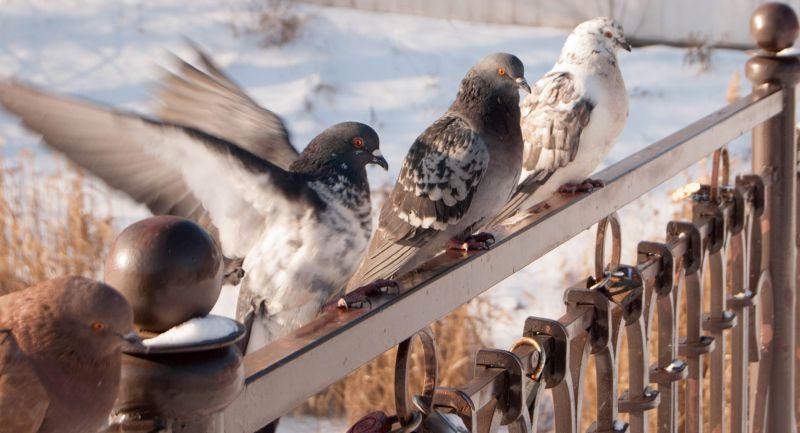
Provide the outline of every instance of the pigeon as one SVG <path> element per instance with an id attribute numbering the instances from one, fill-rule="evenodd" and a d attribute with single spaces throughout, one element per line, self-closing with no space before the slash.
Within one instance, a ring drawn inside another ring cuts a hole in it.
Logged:
<path id="1" fill-rule="evenodd" d="M 120 380 L 121 352 L 124 345 L 141 345 L 141 340 L 134 330 L 132 309 L 123 296 L 108 285 L 81 277 L 61 277 L 0 297 L 0 433 L 78 433 L 95 432 L 105 425 L 116 398 Z"/>
<path id="2" fill-rule="evenodd" d="M 291 143 L 281 141 L 286 135 L 272 131 L 274 118 L 245 99 L 244 93 L 208 75 L 209 83 L 221 83 L 207 92 L 221 93 L 235 106 L 225 120 L 231 124 L 228 132 L 221 122 L 212 127 L 219 135 L 240 139 L 236 143 L 194 127 L 120 111 L 85 102 L 47 94 L 17 82 L 0 82 L 0 105 L 21 119 L 26 128 L 42 135 L 45 142 L 109 184 L 148 206 L 154 214 L 171 214 L 189 218 L 208 226 L 228 260 L 239 263 L 244 276 L 239 283 L 236 317 L 250 329 L 249 339 L 242 349 L 249 353 L 314 319 L 324 303 L 335 297 L 359 262 L 368 243 L 372 228 L 370 193 L 365 166 L 374 163 L 388 170 L 388 164 L 380 152 L 378 135 L 369 125 L 353 122 L 339 123 L 323 131 L 289 164 Z M 277 154 L 279 164 L 266 159 Z M 258 128 L 266 129 L 260 141 Z"/>
<path id="3" fill-rule="evenodd" d="M 393 278 L 412 270 L 433 257 L 448 245 L 460 249 L 485 249 L 492 239 L 484 234 L 473 234 L 476 228 L 500 211 L 516 187 L 521 165 L 523 145 L 520 127 L 519 89 L 530 90 L 524 76 L 524 66 L 516 56 L 496 52 L 480 60 L 464 77 L 455 100 L 447 111 L 418 137 L 412 145 L 405 159 L 395 186 L 380 213 L 379 226 L 370 243 L 363 261 L 348 284 L 348 291 L 355 295 L 343 300 L 344 304 L 360 302 L 361 295 L 367 295 Z"/>
<path id="4" fill-rule="evenodd" d="M 587 192 L 602 186 L 602 182 L 587 178 L 605 158 L 625 125 L 628 113 L 628 97 L 616 55 L 620 48 L 630 51 L 631 47 L 626 40 L 622 26 L 613 19 L 601 17 L 584 22 L 576 27 L 567 39 L 556 65 L 534 85 L 531 93 L 521 103 L 521 127 L 525 144 L 522 171 L 518 189 L 503 211 L 494 220 L 498 223 L 520 209 L 526 209 L 541 202 L 556 192 L 568 193 Z"/>

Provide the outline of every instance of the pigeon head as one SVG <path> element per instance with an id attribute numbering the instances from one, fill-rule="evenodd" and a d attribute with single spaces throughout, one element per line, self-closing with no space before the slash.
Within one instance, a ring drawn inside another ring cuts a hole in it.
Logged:
<path id="1" fill-rule="evenodd" d="M 107 285 L 93 280 L 79 277 L 61 277 L 33 286 L 22 293 L 22 304 L 17 321 L 25 326 L 36 328 L 31 343 L 44 355 L 64 360 L 71 359 L 78 363 L 93 364 L 108 356 L 115 354 L 126 344 L 140 344 L 141 342 L 133 326 L 133 312 L 128 302 L 119 292 Z"/>
<path id="2" fill-rule="evenodd" d="M 584 22 L 577 26 L 569 36 L 562 53 L 562 58 L 569 53 L 576 55 L 579 57 L 583 54 L 587 55 L 593 53 L 606 53 L 615 57 L 617 51 L 621 48 L 627 51 L 631 51 L 631 47 L 625 38 L 624 31 L 620 23 L 613 19 L 605 17 L 599 17 Z"/>
<path id="3" fill-rule="evenodd" d="M 476 75 L 482 78 L 489 83 L 495 91 L 514 93 L 517 94 L 519 89 L 526 90 L 529 94 L 531 90 L 524 76 L 524 66 L 520 59 L 511 54 L 503 53 L 494 53 L 482 58 L 473 68 L 467 76 Z"/>
<path id="4" fill-rule="evenodd" d="M 383 156 L 379 147 L 380 142 L 378 135 L 370 126 L 355 122 L 343 122 L 330 127 L 321 133 L 311 141 L 291 167 L 292 171 L 314 175 L 343 174 L 365 179 L 366 173 L 365 167 L 370 164 L 376 164 L 388 170 L 388 163 Z"/>

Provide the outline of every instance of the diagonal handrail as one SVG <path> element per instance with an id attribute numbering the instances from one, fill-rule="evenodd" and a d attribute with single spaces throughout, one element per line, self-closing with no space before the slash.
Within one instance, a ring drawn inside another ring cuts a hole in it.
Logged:
<path id="1" fill-rule="evenodd" d="M 549 209 L 496 233 L 498 241 L 491 250 L 466 256 L 452 253 L 444 253 L 424 266 L 424 270 L 401 278 L 401 295 L 377 300 L 372 309 L 327 313 L 308 325 L 245 357 L 245 391 L 225 410 L 225 432 L 250 432 L 259 429 L 357 368 L 534 261 L 606 216 L 651 190 L 720 147 L 781 112 L 783 108 L 783 90 L 748 95 L 639 151 L 595 175 L 605 183 L 605 187 L 592 193 L 571 197 L 556 196 L 548 201 Z"/>

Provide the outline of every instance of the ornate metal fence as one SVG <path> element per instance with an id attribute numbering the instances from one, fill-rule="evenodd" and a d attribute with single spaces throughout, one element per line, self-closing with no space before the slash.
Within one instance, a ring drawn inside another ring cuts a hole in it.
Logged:
<path id="1" fill-rule="evenodd" d="M 795 86 L 800 76 L 800 60 L 793 54 L 777 54 L 794 42 L 798 31 L 796 15 L 785 5 L 766 4 L 754 13 L 750 28 L 761 49 L 747 62 L 746 71 L 754 92 L 596 174 L 607 186 L 589 194 L 553 197 L 543 211 L 496 233 L 498 242 L 488 251 L 467 255 L 442 254 L 421 269 L 400 279 L 403 291 L 377 299 L 371 309 L 330 312 L 297 331 L 244 358 L 245 389 L 215 422 L 206 423 L 203 431 L 250 432 L 258 430 L 339 379 L 399 343 L 395 382 L 398 418 L 403 431 L 412 431 L 418 422 L 431 431 L 455 431 L 441 413 L 456 414 L 470 432 L 492 433 L 505 424 L 511 432 L 530 432 L 537 422 L 537 400 L 546 387 L 553 391 L 556 433 L 576 433 L 580 427 L 588 361 L 594 358 L 597 390 L 593 430 L 599 432 L 648 432 L 654 419 L 657 432 L 796 432 L 795 327 L 796 280 L 797 148 L 795 141 Z M 531 317 L 526 320 L 519 340 L 510 350 L 482 349 L 476 355 L 474 377 L 457 389 L 436 386 L 436 350 L 428 325 L 599 221 L 595 275 L 565 291 L 566 314 L 558 319 Z M 670 221 L 662 241 L 638 243 L 636 264 L 620 264 L 620 225 L 614 212 L 711 153 L 715 164 L 711 184 L 699 186 L 691 195 L 692 221 Z M 427 378 L 423 394 L 409 398 L 406 388 L 409 342 L 417 334 L 424 343 Z M 753 173 L 730 178 L 725 144 L 752 130 Z M 357 431 L 383 431 L 376 415 L 359 424 Z M 613 245 L 611 258 L 605 265 L 604 246 L 609 226 Z M 617 389 L 623 375 L 629 389 Z M 621 369 L 622 354 L 627 353 L 627 368 Z M 628 413 L 628 423 L 619 421 L 620 413 Z"/>

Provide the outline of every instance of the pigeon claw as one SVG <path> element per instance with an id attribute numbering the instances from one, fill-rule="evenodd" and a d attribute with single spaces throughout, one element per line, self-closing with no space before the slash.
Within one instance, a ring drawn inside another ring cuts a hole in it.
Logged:
<path id="1" fill-rule="evenodd" d="M 448 250 L 469 251 L 475 251 L 488 250 L 495 242 L 495 238 L 491 233 L 481 232 L 467 237 L 463 239 L 452 239 L 448 246 Z"/>
<path id="2" fill-rule="evenodd" d="M 568 183 L 561 186 L 557 191 L 561 194 L 570 195 L 582 193 L 588 193 L 596 190 L 601 188 L 605 186 L 603 181 L 598 179 L 587 179 L 580 183 Z"/>
<path id="3" fill-rule="evenodd" d="M 348 293 L 336 301 L 327 304 L 323 307 L 323 311 L 332 311 L 338 309 L 358 309 L 367 307 L 371 308 L 372 304 L 372 298 L 382 295 L 399 292 L 399 284 L 393 280 L 379 279 L 366 285 L 359 287 Z"/>

